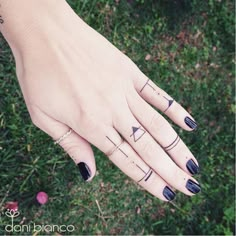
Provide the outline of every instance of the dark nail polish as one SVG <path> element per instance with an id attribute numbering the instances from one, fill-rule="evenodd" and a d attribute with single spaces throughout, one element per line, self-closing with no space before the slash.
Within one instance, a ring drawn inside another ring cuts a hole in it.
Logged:
<path id="1" fill-rule="evenodd" d="M 186 184 L 186 188 L 192 193 L 196 194 L 196 193 L 200 192 L 201 188 L 199 184 L 190 179 L 189 179 Z"/>
<path id="2" fill-rule="evenodd" d="M 90 177 L 91 176 L 91 172 L 89 168 L 84 162 L 80 162 L 78 165 L 81 176 L 82 176 L 83 180 L 87 181 Z"/>
<path id="3" fill-rule="evenodd" d="M 167 186 L 166 186 L 163 191 L 163 194 L 168 201 L 170 201 L 174 199 L 176 194 Z"/>
<path id="4" fill-rule="evenodd" d="M 197 125 L 195 121 L 194 121 L 189 117 L 185 117 L 184 122 L 185 120 L 186 125 L 192 129 L 196 129 L 197 127 Z"/>
<path id="5" fill-rule="evenodd" d="M 199 166 L 191 159 L 187 162 L 186 166 L 189 172 L 193 175 L 200 173 L 199 172 Z"/>

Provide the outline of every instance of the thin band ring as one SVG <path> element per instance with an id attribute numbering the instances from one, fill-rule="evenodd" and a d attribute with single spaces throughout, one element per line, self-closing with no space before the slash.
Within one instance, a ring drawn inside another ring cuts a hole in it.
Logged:
<path id="1" fill-rule="evenodd" d="M 125 141 L 122 139 L 120 143 L 117 145 L 115 145 L 115 146 L 112 150 L 105 154 L 109 157 L 116 151 L 120 148 L 120 147 Z"/>
<path id="2" fill-rule="evenodd" d="M 68 129 L 70 130 L 68 131 L 62 136 L 58 139 L 54 141 L 55 146 L 57 144 L 59 144 L 65 139 L 72 133 L 72 129 Z"/>

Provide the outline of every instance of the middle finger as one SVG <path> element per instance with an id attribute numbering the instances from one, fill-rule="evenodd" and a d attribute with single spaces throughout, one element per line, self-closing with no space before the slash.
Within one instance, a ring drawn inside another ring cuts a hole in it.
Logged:
<path id="1" fill-rule="evenodd" d="M 200 186 L 196 180 L 181 169 L 175 164 L 167 154 L 161 147 L 153 138 L 147 131 L 143 126 L 133 115 L 128 109 L 123 109 L 124 114 L 120 115 L 114 124 L 114 126 L 118 131 L 126 140 L 146 163 L 160 176 L 169 184 L 175 188 L 181 191 L 187 195 L 192 195 L 198 193 L 200 190 Z"/>
<path id="2" fill-rule="evenodd" d="M 156 111 L 148 104 L 136 93 L 134 93 L 131 99 L 129 104 L 131 109 L 135 115 L 135 116 L 144 126 L 154 138 L 162 147 L 175 162 L 181 168 L 188 173 L 192 175 L 199 173 L 199 167 L 198 163 L 196 159 L 192 153 L 179 136 L 166 119 Z"/>

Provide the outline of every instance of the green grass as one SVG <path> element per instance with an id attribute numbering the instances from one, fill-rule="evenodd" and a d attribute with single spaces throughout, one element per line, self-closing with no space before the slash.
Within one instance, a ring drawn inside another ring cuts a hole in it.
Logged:
<path id="1" fill-rule="evenodd" d="M 234 42 L 234 1 L 201 0 L 197 1 L 178 0 L 156 1 L 135 0 L 131 1 L 96 0 L 92 1 L 82 0 L 68 0 L 73 8 L 84 20 L 110 40 L 115 45 L 129 56 L 144 72 L 190 111 L 199 124 L 198 130 L 193 133 L 185 132 L 174 126 L 200 162 L 201 172 L 197 178 L 202 185 L 202 192 L 196 196 L 191 198 L 179 193 L 173 204 L 161 202 L 144 191 L 113 166 L 101 152 L 95 149 L 97 168 L 97 177 L 90 183 L 83 183 L 76 167 L 59 147 L 55 147 L 49 137 L 32 125 L 16 79 L 14 60 L 9 48 L 3 38 L 0 38 L 0 213 L 0 234 L 4 234 L 4 225 L 11 223 L 3 214 L 4 203 L 8 201 L 18 201 L 21 215 L 15 219 L 16 224 L 24 220 L 24 224 L 28 224 L 32 221 L 40 225 L 73 224 L 76 228 L 75 234 L 147 234 L 164 235 L 168 234 L 187 235 L 233 235 L 235 218 L 234 205 L 235 198 L 234 181 L 235 111 L 234 95 L 235 90 L 234 79 L 235 75 Z M 46 191 L 49 196 L 49 202 L 41 207 L 36 204 L 35 197 L 38 191 Z M 151 55 L 151 60 L 144 60 L 147 54 Z"/>

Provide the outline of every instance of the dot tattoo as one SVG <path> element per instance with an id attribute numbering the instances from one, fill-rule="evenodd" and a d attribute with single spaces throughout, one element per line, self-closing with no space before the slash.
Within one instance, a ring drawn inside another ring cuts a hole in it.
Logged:
<path id="1" fill-rule="evenodd" d="M 141 167 L 137 164 L 136 165 L 135 161 L 132 161 L 132 164 L 135 166 L 144 174 L 142 178 L 138 181 L 137 181 L 138 183 L 142 181 L 143 179 L 146 183 L 153 173 L 153 171 L 150 167 L 148 171 L 146 169 L 146 171 Z M 107 136 L 105 137 L 112 143 L 114 147 L 112 151 L 108 153 L 111 153 L 106 155 L 109 156 L 111 156 L 114 152 L 118 150 L 123 154 L 126 159 L 127 159 L 130 157 L 119 147 L 124 143 L 122 142 L 118 145 Z"/>
<path id="2" fill-rule="evenodd" d="M 131 135 L 129 136 L 132 137 L 133 137 L 135 143 L 136 142 L 146 133 L 146 130 L 140 126 L 141 127 L 132 127 L 132 131 L 133 131 Z"/>
<path id="3" fill-rule="evenodd" d="M 169 145 L 165 147 L 164 148 L 165 151 L 169 151 L 176 147 L 181 139 L 180 138 L 178 135 L 177 136 L 173 142 Z"/>
<path id="4" fill-rule="evenodd" d="M 140 91 L 141 94 L 146 87 L 150 87 L 156 95 L 163 97 L 166 101 L 167 99 L 168 104 L 167 108 L 162 112 L 165 112 L 171 107 L 174 102 L 174 99 L 165 97 L 166 96 L 161 95 L 160 91 L 157 91 L 153 84 L 150 82 L 152 82 L 149 78 L 146 83 L 144 85 Z"/>
<path id="5" fill-rule="evenodd" d="M 0 17 L 0 24 L 3 24 L 4 23 L 4 19 L 3 21 L 1 14 Z"/>

